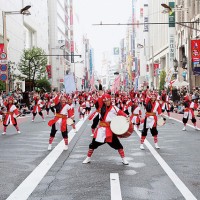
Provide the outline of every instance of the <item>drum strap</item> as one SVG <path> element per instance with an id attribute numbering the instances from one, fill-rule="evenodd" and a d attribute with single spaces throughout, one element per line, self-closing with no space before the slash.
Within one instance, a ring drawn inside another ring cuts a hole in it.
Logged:
<path id="1" fill-rule="evenodd" d="M 106 122 L 100 121 L 99 126 L 104 127 L 110 127 L 110 122 Z"/>
<path id="2" fill-rule="evenodd" d="M 5 114 L 13 114 L 13 112 L 8 112 Z"/>
<path id="3" fill-rule="evenodd" d="M 62 114 L 56 113 L 56 117 L 63 118 L 61 119 L 66 119 L 67 117 L 67 116 Z"/>
<path id="4" fill-rule="evenodd" d="M 152 112 L 146 112 L 146 115 L 149 116 L 156 116 L 156 113 Z"/>

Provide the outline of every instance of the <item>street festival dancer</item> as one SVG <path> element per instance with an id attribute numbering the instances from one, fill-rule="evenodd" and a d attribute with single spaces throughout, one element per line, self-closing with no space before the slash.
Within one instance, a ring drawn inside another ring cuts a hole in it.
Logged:
<path id="1" fill-rule="evenodd" d="M 185 105 L 184 112 L 182 121 L 184 125 L 184 126 L 182 130 L 185 131 L 186 131 L 186 125 L 188 121 L 188 119 L 190 119 L 194 125 L 195 130 L 198 130 L 196 123 L 196 119 L 194 113 L 195 109 L 196 111 L 198 107 L 198 105 L 195 101 L 194 99 L 192 102 L 192 98 L 191 95 L 186 95 L 184 98 L 184 107 Z"/>
<path id="2" fill-rule="evenodd" d="M 141 136 L 141 140 L 140 149 L 143 150 L 144 150 L 144 146 L 143 144 L 146 138 L 149 127 L 151 132 L 151 133 L 154 138 L 154 140 L 155 148 L 157 149 L 161 148 L 158 145 L 158 140 L 157 135 L 158 137 L 157 123 L 157 119 L 158 121 L 157 115 L 160 115 L 162 111 L 160 105 L 156 100 L 156 94 L 152 92 L 146 99 L 145 103 L 146 111 L 144 122 L 144 125 Z"/>
<path id="3" fill-rule="evenodd" d="M 68 118 L 71 118 L 72 119 L 74 123 L 71 125 L 73 129 L 74 133 L 77 132 L 76 130 L 74 116 L 75 118 L 74 106 L 72 102 L 73 102 L 72 96 L 71 98 L 69 95 L 68 100 L 68 102 L 67 102 L 69 106 L 68 114 Z"/>
<path id="4" fill-rule="evenodd" d="M 170 106 L 169 99 L 170 101 L 169 96 L 169 94 L 168 96 L 166 90 L 163 90 L 161 95 L 160 98 L 161 105 L 162 113 L 164 113 L 166 109 L 169 118 L 170 120 Z"/>
<path id="5" fill-rule="evenodd" d="M 111 120 L 116 116 L 119 115 L 127 117 L 127 116 L 125 113 L 115 106 L 114 107 L 111 103 L 111 96 L 108 94 L 104 94 L 103 97 L 104 103 L 100 111 L 100 121 L 98 126 L 94 133 L 94 136 L 92 142 L 89 146 L 89 148 L 86 159 L 83 162 L 83 164 L 86 164 L 91 162 L 91 157 L 95 149 L 96 149 L 100 146 L 106 143 L 111 147 L 118 151 L 122 159 L 122 163 L 125 165 L 127 165 L 129 164 L 125 157 L 123 147 L 118 138 L 111 130 L 110 125 Z"/>
<path id="6" fill-rule="evenodd" d="M 96 102 L 95 101 L 95 105 L 96 111 L 91 114 L 88 119 L 91 120 L 93 120 L 92 127 L 91 125 L 92 135 L 91 135 L 93 138 L 95 130 L 96 129 L 99 122 L 100 117 L 100 113 L 99 115 L 101 109 L 103 105 L 103 88 L 101 83 L 100 82 L 99 80 L 99 89 L 98 98 Z"/>
<path id="7" fill-rule="evenodd" d="M 20 114 L 19 111 L 15 105 L 14 104 L 14 99 L 13 97 L 9 97 L 8 100 L 8 102 L 4 102 L 5 107 L 7 108 L 7 113 L 6 111 L 5 117 L 3 122 L 4 128 L 4 132 L 1 134 L 4 135 L 6 134 L 6 130 L 8 125 L 11 124 L 14 126 L 15 126 L 15 127 L 17 131 L 17 133 L 21 133 L 17 124 L 17 119 L 16 121 L 17 116 L 21 115 Z"/>
<path id="8" fill-rule="evenodd" d="M 33 98 L 34 104 L 33 110 L 32 113 L 33 113 L 32 122 L 34 122 L 35 117 L 37 114 L 38 112 L 41 117 L 42 117 L 43 121 L 45 121 L 44 116 L 42 112 L 42 108 L 44 105 L 43 101 L 41 100 L 39 95 L 37 94 L 35 94 Z"/>
<path id="9" fill-rule="evenodd" d="M 51 150 L 52 148 L 52 143 L 55 137 L 55 135 L 58 129 L 61 131 L 64 141 L 65 144 L 64 149 L 64 150 L 68 150 L 68 137 L 67 124 L 67 120 L 68 112 L 70 108 L 70 107 L 67 103 L 67 95 L 66 97 L 63 93 L 62 95 L 58 94 L 57 95 L 55 94 L 54 102 L 55 104 L 56 114 L 54 118 L 48 122 L 48 125 L 52 127 L 51 130 L 49 141 L 48 150 Z"/>

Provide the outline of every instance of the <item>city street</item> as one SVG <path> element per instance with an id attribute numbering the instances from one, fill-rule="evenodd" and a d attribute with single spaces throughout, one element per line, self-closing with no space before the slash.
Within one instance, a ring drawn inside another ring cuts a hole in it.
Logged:
<path id="1" fill-rule="evenodd" d="M 106 144 L 98 148 L 94 153 L 90 164 L 81 164 L 86 156 L 89 145 L 91 141 L 91 121 L 86 120 L 78 122 L 77 128 L 78 132 L 75 134 L 71 130 L 69 134 L 71 139 L 68 151 L 63 151 L 64 144 L 60 133 L 58 132 L 55 138 L 52 151 L 47 150 L 50 128 L 47 124 L 50 117 L 46 117 L 46 122 L 43 122 L 38 115 L 33 123 L 30 116 L 19 119 L 19 126 L 22 134 L 17 134 L 14 128 L 9 125 L 7 135 L 0 135 L 0 186 L 1 190 L 0 195 L 1 200 L 9 199 L 24 200 L 22 199 L 37 200 L 56 200 L 60 199 L 73 200 L 137 200 L 142 199 L 155 200 L 179 200 L 186 199 L 191 200 L 200 198 L 200 165 L 199 148 L 200 132 L 188 126 L 186 132 L 182 131 L 182 124 L 172 119 L 167 119 L 167 123 L 163 127 L 159 127 L 159 144 L 161 148 L 156 150 L 153 145 L 153 139 L 149 133 L 145 144 L 145 150 L 139 150 L 140 140 L 138 131 L 133 133 L 129 138 L 121 139 L 129 165 L 123 165 L 117 151 L 113 150 Z"/>

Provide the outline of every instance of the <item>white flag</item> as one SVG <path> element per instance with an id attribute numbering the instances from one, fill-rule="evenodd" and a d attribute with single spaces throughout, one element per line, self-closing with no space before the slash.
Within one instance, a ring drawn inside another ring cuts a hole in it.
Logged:
<path id="1" fill-rule="evenodd" d="M 69 94 L 75 91 L 76 91 L 76 87 L 73 74 L 69 74 L 65 76 L 64 80 L 65 92 Z"/>

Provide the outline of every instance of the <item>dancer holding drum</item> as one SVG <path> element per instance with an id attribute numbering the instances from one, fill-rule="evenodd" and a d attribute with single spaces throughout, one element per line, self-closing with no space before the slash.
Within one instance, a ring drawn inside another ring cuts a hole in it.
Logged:
<path id="1" fill-rule="evenodd" d="M 141 136 L 141 140 L 140 149 L 143 150 L 144 150 L 144 146 L 143 144 L 146 138 L 149 127 L 150 128 L 151 133 L 154 138 L 154 140 L 155 148 L 159 149 L 157 135 L 158 137 L 157 123 L 157 119 L 158 121 L 157 115 L 160 115 L 162 111 L 160 106 L 158 102 L 156 100 L 156 94 L 152 92 L 146 99 L 145 103 L 146 111 L 144 122 L 144 125 Z"/>
<path id="2" fill-rule="evenodd" d="M 110 125 L 111 120 L 118 115 L 124 116 L 127 117 L 127 116 L 125 113 L 115 106 L 114 107 L 111 103 L 111 96 L 108 94 L 104 94 L 103 97 L 104 103 L 100 111 L 100 117 L 101 115 L 100 121 L 97 128 L 94 133 L 94 136 L 92 142 L 89 146 L 89 148 L 86 159 L 83 162 L 83 164 L 86 164 L 90 162 L 91 161 L 91 157 L 95 149 L 96 149 L 100 146 L 106 143 L 111 147 L 117 150 L 118 150 L 119 153 L 122 159 L 122 163 L 125 165 L 128 165 L 128 161 L 126 160 L 124 152 L 123 147 L 118 138 L 111 130 Z"/>

